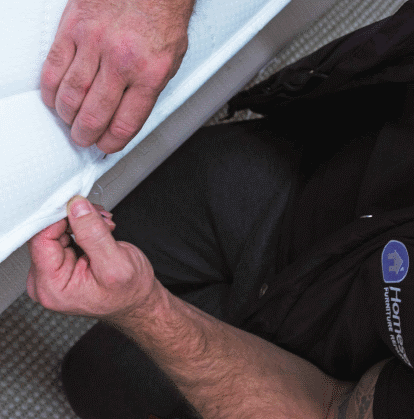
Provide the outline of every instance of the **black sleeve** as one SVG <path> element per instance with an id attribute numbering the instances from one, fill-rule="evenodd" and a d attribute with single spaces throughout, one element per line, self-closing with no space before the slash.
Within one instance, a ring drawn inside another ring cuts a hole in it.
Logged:
<path id="1" fill-rule="evenodd" d="M 414 371 L 396 358 L 386 364 L 382 370 L 377 381 L 375 389 L 373 409 L 373 415 L 374 419 L 414 419 Z"/>

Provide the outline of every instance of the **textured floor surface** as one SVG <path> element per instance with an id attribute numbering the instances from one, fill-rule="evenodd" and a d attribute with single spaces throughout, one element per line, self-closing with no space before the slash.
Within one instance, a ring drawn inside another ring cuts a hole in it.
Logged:
<path id="1" fill-rule="evenodd" d="M 88 330 L 97 322 L 87 318 L 65 316 L 47 310 L 35 303 L 25 293 L 0 315 L 0 419 L 19 419 L 34 418 L 57 419 L 77 419 L 66 400 L 62 391 L 58 373 L 60 363 L 68 349 Z M 324 45 L 341 36 L 393 14 L 406 1 L 400 0 L 341 0 L 319 20 L 276 55 L 274 59 L 245 87 L 248 88 L 265 79 L 275 72 L 320 48 Z M 239 112 L 230 121 L 256 118 L 251 112 Z M 206 125 L 216 124 L 226 114 L 224 108 L 208 121 Z"/>

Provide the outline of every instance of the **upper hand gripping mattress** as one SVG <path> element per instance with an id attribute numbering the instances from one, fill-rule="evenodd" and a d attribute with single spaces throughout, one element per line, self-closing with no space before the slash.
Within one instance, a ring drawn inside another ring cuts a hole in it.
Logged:
<path id="1" fill-rule="evenodd" d="M 1 177 L 0 200 L 0 262 L 41 230 L 67 216 L 66 204 L 71 197 L 78 194 L 87 197 L 97 179 L 112 167 L 166 118 L 180 106 L 226 62 L 235 54 L 287 4 L 290 0 L 198 0 L 189 27 L 189 47 L 180 69 L 161 94 L 149 118 L 137 136 L 121 151 L 103 158 L 104 154 L 95 146 L 88 148 L 79 147 L 71 140 L 69 127 L 58 117 L 56 112 L 43 104 L 39 90 L 41 69 L 53 40 L 67 0 L 22 0 L 2 3 L 0 33 L 1 46 L 0 77 L 0 163 Z"/>

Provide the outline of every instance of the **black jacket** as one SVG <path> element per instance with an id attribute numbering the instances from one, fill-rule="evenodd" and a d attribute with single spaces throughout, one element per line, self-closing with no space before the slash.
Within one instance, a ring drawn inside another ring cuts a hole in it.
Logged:
<path id="1" fill-rule="evenodd" d="M 410 0 L 394 15 L 335 40 L 312 54 L 283 69 L 265 81 L 235 96 L 230 102 L 229 113 L 248 108 L 265 116 L 273 125 L 278 134 L 292 140 L 306 158 L 302 160 L 301 172 L 307 181 L 339 151 L 354 143 L 360 144 L 361 148 L 355 170 L 350 166 L 344 173 L 345 178 L 355 176 L 349 196 L 353 211 L 335 225 L 335 213 L 331 213 L 318 183 L 308 182 L 306 188 L 306 207 L 300 193 L 296 194 L 286 212 L 283 229 L 275 235 L 276 261 L 271 269 L 263 273 L 264 281 L 270 284 L 269 290 L 262 298 L 240 305 L 230 298 L 226 321 L 258 335 L 311 361 L 327 373 L 343 379 L 355 380 L 378 361 L 394 355 L 406 365 L 414 362 L 414 0 Z M 383 270 L 393 269 L 387 265 L 387 254 L 393 253 L 387 245 L 390 241 L 401 242 L 408 254 L 403 256 L 406 275 L 401 283 L 386 283 Z M 394 285 L 402 288 L 393 296 L 388 288 Z M 398 337 L 398 319 L 404 332 Z"/>

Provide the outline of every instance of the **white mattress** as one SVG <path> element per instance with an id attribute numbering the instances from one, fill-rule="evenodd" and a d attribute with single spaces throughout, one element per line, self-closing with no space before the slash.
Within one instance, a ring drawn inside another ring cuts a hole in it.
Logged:
<path id="1" fill-rule="evenodd" d="M 111 168 L 182 104 L 238 51 L 284 7 L 288 4 L 290 0 L 236 0 L 225 2 L 218 0 L 198 0 L 189 26 L 189 48 L 180 69 L 161 94 L 153 111 L 143 128 L 123 151 L 106 156 L 94 146 L 85 149 L 78 146 L 71 140 L 69 128 L 59 118 L 56 113 L 45 106 L 40 97 L 39 84 L 41 67 L 52 43 L 66 0 L 23 0 L 2 4 L 2 24 L 0 28 L 1 49 L 0 76 L 0 166 L 2 182 L 0 190 L 0 262 L 42 229 L 66 216 L 66 202 L 76 194 L 87 196 L 96 180 Z"/>

